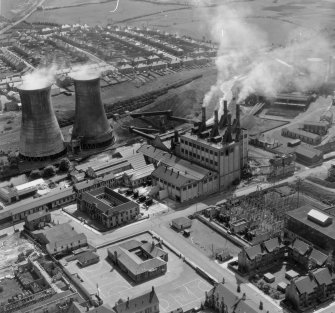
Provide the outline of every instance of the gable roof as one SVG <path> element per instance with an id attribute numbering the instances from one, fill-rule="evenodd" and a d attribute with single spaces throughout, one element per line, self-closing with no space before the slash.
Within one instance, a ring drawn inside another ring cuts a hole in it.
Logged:
<path id="1" fill-rule="evenodd" d="M 139 296 L 125 301 L 119 300 L 116 304 L 113 309 L 118 313 L 129 313 L 138 312 L 143 310 L 149 306 L 153 306 L 154 305 L 159 306 L 159 300 L 155 291 L 153 287 L 151 291 Z"/>
<path id="2" fill-rule="evenodd" d="M 224 285 L 220 283 L 220 284 L 217 285 L 207 293 L 209 297 L 214 296 L 215 299 L 219 299 L 219 301 L 224 300 L 224 303 L 227 309 L 227 313 L 253 313 L 262 312 L 257 308 L 256 308 L 250 300 L 243 300 L 241 296 L 237 296 L 229 289 Z"/>
<path id="3" fill-rule="evenodd" d="M 91 251 L 87 251 L 78 255 L 77 259 L 79 262 L 80 263 L 86 263 L 87 261 L 94 260 L 99 257 L 97 254 Z"/>
<path id="4" fill-rule="evenodd" d="M 266 253 L 264 250 L 263 252 L 260 244 L 258 244 L 256 245 L 251 247 L 245 248 L 245 251 L 247 255 L 250 260 L 254 259 L 256 256 L 266 254 Z"/>
<path id="5" fill-rule="evenodd" d="M 301 294 L 305 293 L 309 294 L 312 293 L 317 286 L 317 284 L 313 277 L 307 276 L 301 276 L 303 277 L 299 277 L 293 280 L 298 292 Z"/>
<path id="6" fill-rule="evenodd" d="M 34 213 L 27 216 L 26 215 L 26 220 L 29 222 L 34 221 L 32 220 L 38 219 L 45 216 L 50 215 L 50 212 L 47 212 L 44 210 L 40 211 Z"/>
<path id="7" fill-rule="evenodd" d="M 322 266 L 327 260 L 328 256 L 320 251 L 314 248 L 311 253 L 309 257 L 309 259 L 315 262 L 318 266 Z"/>
<path id="8" fill-rule="evenodd" d="M 270 239 L 264 242 L 264 245 L 267 251 L 269 252 L 273 252 L 276 248 L 280 248 L 282 246 L 279 241 L 278 237 L 277 237 Z"/>
<path id="9" fill-rule="evenodd" d="M 309 245 L 306 243 L 297 238 L 297 240 L 296 238 L 292 244 L 292 249 L 296 251 L 301 255 L 305 255 L 309 249 Z"/>
<path id="10" fill-rule="evenodd" d="M 333 276 L 332 274 L 326 266 L 325 268 L 321 268 L 314 271 L 313 274 L 316 281 L 319 285 L 326 284 L 324 285 L 328 285 L 332 284 L 332 280 Z"/>

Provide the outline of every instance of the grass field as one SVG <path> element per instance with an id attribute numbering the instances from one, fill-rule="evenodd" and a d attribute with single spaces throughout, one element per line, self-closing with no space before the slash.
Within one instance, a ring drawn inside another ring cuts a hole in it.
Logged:
<path id="1" fill-rule="evenodd" d="M 137 285 L 135 289 L 135 284 L 117 270 L 113 266 L 107 259 L 107 247 L 96 251 L 100 256 L 100 262 L 85 268 L 79 268 L 74 261 L 70 263 L 65 267 L 72 273 L 77 273 L 83 281 L 83 284 L 90 293 L 97 293 L 97 283 L 101 294 L 100 295 L 104 302 L 114 306 L 116 301 L 121 298 L 124 299 L 131 298 L 149 291 L 154 286 L 160 302 L 160 312 L 169 312 L 182 306 L 184 310 L 198 306 L 204 300 L 205 292 L 211 289 L 211 285 L 200 277 L 196 272 L 169 250 L 167 250 L 169 254 L 168 269 L 166 274 Z M 136 238 L 138 240 L 152 240 L 150 235 L 142 235 Z"/>

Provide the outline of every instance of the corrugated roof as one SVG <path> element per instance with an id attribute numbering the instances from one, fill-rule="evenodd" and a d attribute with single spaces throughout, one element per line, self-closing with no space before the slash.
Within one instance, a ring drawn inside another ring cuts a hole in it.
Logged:
<path id="1" fill-rule="evenodd" d="M 308 146 L 299 145 L 296 149 L 295 152 L 296 154 L 309 157 L 310 158 L 318 157 L 324 154 L 323 153 L 322 151 L 321 151 Z"/>
<path id="2" fill-rule="evenodd" d="M 308 213 L 308 218 L 311 218 L 315 220 L 321 224 L 323 224 L 332 219 L 329 215 L 325 214 L 324 213 L 320 211 L 315 209 L 311 209 Z"/>
<path id="3" fill-rule="evenodd" d="M 309 257 L 309 259 L 313 261 L 319 266 L 320 266 L 324 265 L 327 260 L 328 256 L 320 251 L 314 248 L 311 253 Z"/>
<path id="4" fill-rule="evenodd" d="M 50 215 L 50 212 L 47 212 L 44 210 L 40 211 L 39 211 L 29 215 L 26 218 L 26 220 L 29 222 L 42 217 L 48 215 Z"/>
<path id="5" fill-rule="evenodd" d="M 286 130 L 292 133 L 303 136 L 304 137 L 310 138 L 314 140 L 321 140 L 321 137 L 319 135 L 308 132 L 301 129 L 290 127 L 286 127 L 281 130 Z"/>
<path id="6" fill-rule="evenodd" d="M 325 284 L 327 286 L 332 284 L 332 280 L 334 277 L 334 276 L 329 270 L 326 266 L 325 268 L 321 268 L 314 271 L 313 272 L 314 277 L 316 281 L 319 285 Z"/>

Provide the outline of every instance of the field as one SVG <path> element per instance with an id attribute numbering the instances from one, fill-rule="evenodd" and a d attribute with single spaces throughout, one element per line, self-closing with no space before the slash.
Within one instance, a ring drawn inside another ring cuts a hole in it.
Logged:
<path id="1" fill-rule="evenodd" d="M 191 234 L 189 238 L 182 237 L 198 249 L 203 253 L 209 257 L 212 258 L 214 254 L 223 250 L 228 251 L 234 258 L 239 252 L 241 248 L 238 247 L 228 240 L 227 240 L 198 220 L 195 219 L 192 221 Z"/>
<path id="2" fill-rule="evenodd" d="M 22 289 L 16 279 L 11 279 L 5 278 L 7 279 L 0 280 L 0 286 L 3 287 L 3 291 L 1 292 L 0 290 L 0 297 L 2 302 L 7 302 L 7 300 L 20 293 L 22 293 Z"/>
<path id="3" fill-rule="evenodd" d="M 97 284 L 103 301 L 113 306 L 120 298 L 124 299 L 131 298 L 149 291 L 154 286 L 160 302 L 160 312 L 169 312 L 182 306 L 183 310 L 199 306 L 204 299 L 206 291 L 211 290 L 211 285 L 196 274 L 196 272 L 180 259 L 175 254 L 168 250 L 169 255 L 168 270 L 166 274 L 137 285 L 135 289 L 134 283 L 116 269 L 114 269 L 112 264 L 107 259 L 107 247 L 98 250 L 97 252 L 100 256 L 100 262 L 83 269 L 79 268 L 74 261 L 70 263 L 65 267 L 72 273 L 77 273 L 83 281 L 83 284 L 90 293 L 97 293 Z M 152 240 L 150 235 L 142 235 L 135 238 L 138 240 Z"/>

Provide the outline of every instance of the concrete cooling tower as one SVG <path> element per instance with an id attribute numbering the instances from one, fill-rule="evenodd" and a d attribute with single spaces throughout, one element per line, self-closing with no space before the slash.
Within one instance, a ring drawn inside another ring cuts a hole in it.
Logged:
<path id="1" fill-rule="evenodd" d="M 46 87 L 38 89 L 29 89 L 22 86 L 19 89 L 22 106 L 22 119 L 20 137 L 20 144 L 19 148 L 20 156 L 24 159 L 35 161 L 51 159 L 57 158 L 66 152 L 63 136 L 62 134 L 51 103 L 51 84 Z"/>
<path id="2" fill-rule="evenodd" d="M 107 118 L 101 98 L 100 87 L 100 76 L 80 77 L 72 76 L 75 88 L 75 119 L 72 134 L 72 140 L 80 139 L 81 147 L 84 149 L 92 149 L 102 147 L 111 144 L 114 140 L 113 132 Z"/>

